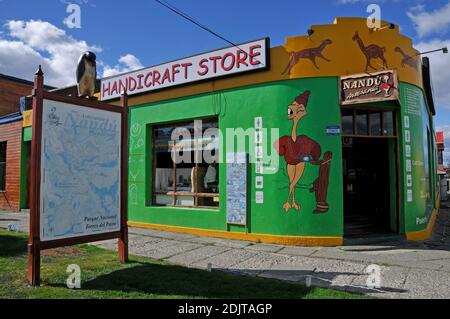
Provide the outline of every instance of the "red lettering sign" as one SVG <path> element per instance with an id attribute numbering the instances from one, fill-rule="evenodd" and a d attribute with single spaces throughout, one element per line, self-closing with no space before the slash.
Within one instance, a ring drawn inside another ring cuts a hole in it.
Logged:
<path id="1" fill-rule="evenodd" d="M 256 41 L 242 44 L 235 47 L 231 47 L 165 64 L 103 79 L 101 86 L 101 95 L 102 101 L 119 97 L 122 92 L 126 91 L 130 95 L 136 94 L 178 85 L 235 74 L 263 69 L 267 68 L 268 62 L 268 39 L 264 39 Z"/>

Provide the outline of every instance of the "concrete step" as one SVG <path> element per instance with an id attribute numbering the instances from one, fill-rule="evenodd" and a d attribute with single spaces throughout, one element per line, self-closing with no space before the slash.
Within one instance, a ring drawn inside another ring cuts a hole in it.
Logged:
<path id="1" fill-rule="evenodd" d="M 394 234 L 382 234 L 378 235 L 372 235 L 365 237 L 345 238 L 344 241 L 344 246 L 352 246 L 371 245 L 384 244 L 397 243 L 395 244 L 401 243 L 406 241 L 406 239 L 404 235 Z"/>

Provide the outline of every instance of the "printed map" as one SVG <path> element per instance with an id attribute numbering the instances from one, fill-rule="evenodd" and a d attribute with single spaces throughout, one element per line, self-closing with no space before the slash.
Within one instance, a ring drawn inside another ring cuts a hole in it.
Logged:
<path id="1" fill-rule="evenodd" d="M 56 102 L 44 100 L 43 111 L 41 171 L 41 196 L 40 200 L 41 224 L 41 240 L 46 241 L 86 236 L 95 234 L 112 232 L 120 230 L 120 198 L 121 114 Z"/>

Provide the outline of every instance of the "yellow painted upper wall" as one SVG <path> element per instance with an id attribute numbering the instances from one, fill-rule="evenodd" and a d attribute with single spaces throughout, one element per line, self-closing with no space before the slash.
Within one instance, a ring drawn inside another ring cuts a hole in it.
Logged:
<path id="1" fill-rule="evenodd" d="M 408 60 L 406 56 L 415 56 L 419 52 L 413 48 L 412 40 L 400 34 L 398 26 L 393 29 L 386 28 L 378 31 L 368 29 L 365 18 L 337 18 L 333 24 L 312 26 L 314 33 L 310 36 L 302 36 L 288 37 L 284 46 L 270 48 L 270 69 L 268 70 L 199 83 L 195 83 L 184 86 L 171 88 L 130 97 L 129 102 L 131 106 L 149 103 L 181 97 L 269 82 L 292 79 L 316 77 L 335 77 L 366 72 L 366 66 L 368 59 L 375 69 L 369 68 L 368 72 L 380 71 L 384 69 L 394 69 L 398 71 L 399 81 L 413 84 L 422 87 L 421 63 L 419 56 Z M 387 63 L 384 68 L 383 57 Z M 293 67 L 288 75 L 289 66 Z M 314 56 L 317 67 L 313 64 Z"/>
<path id="2" fill-rule="evenodd" d="M 306 36 L 288 37 L 283 48 L 290 52 L 306 52 L 303 50 L 310 48 L 318 48 L 322 45 L 325 46 L 321 54 L 332 62 L 328 62 L 317 57 L 317 69 L 309 59 L 302 59 L 292 70 L 291 78 L 317 77 L 328 76 L 340 76 L 370 72 L 380 71 L 384 69 L 397 69 L 400 81 L 422 86 L 420 57 L 408 59 L 405 55 L 412 57 L 420 53 L 413 48 L 413 44 L 411 39 L 400 34 L 398 26 L 393 29 L 386 28 L 378 31 L 373 31 L 367 27 L 366 19 L 356 18 L 338 18 L 332 25 L 316 25 L 311 28 L 315 31 L 311 37 Z M 370 56 L 370 64 L 376 69 L 371 68 L 365 69 Z M 382 57 L 388 65 L 384 67 Z M 401 62 L 406 58 L 405 63 Z"/>

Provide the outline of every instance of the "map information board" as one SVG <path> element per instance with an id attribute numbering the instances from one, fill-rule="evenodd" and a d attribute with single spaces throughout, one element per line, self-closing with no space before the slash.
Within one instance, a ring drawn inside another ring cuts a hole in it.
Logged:
<path id="1" fill-rule="evenodd" d="M 121 114 L 107 111 L 48 100 L 43 100 L 42 129 L 40 212 L 40 229 L 41 241 L 48 241 L 79 237 L 121 231 L 121 210 L 120 203 L 121 181 Z"/>

